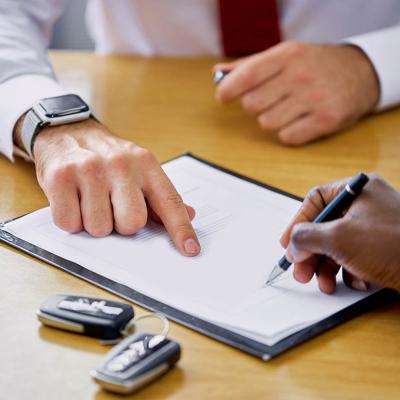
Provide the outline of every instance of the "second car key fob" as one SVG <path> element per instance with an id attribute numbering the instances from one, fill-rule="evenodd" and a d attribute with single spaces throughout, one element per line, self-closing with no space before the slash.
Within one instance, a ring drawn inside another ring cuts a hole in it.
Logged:
<path id="1" fill-rule="evenodd" d="M 104 389 L 115 393 L 128 394 L 133 392 L 161 376 L 174 366 L 180 358 L 181 350 L 180 345 L 176 342 L 167 338 L 162 335 L 154 335 L 146 333 L 136 333 L 126 338 L 112 349 L 106 356 L 101 364 L 90 373 L 93 379 Z"/>
<path id="2" fill-rule="evenodd" d="M 133 308 L 129 304 L 108 300 L 81 296 L 59 295 L 55 295 L 48 299 L 37 312 L 38 318 L 44 325 L 85 335 L 105 339 L 115 339 L 121 336 L 121 333 L 134 316 Z"/>

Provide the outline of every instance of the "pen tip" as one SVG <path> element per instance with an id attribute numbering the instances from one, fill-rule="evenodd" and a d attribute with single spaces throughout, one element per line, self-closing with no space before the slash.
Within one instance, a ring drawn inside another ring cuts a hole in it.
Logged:
<path id="1" fill-rule="evenodd" d="M 278 263 L 277 265 L 275 265 L 268 278 L 264 285 L 264 287 L 270 286 L 284 271 L 280 266 Z"/>

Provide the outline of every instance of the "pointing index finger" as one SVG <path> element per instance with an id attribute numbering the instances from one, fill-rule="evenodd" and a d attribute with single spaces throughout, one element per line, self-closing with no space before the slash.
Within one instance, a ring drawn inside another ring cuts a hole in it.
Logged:
<path id="1" fill-rule="evenodd" d="M 186 256 L 195 256 L 199 254 L 200 250 L 200 243 L 192 226 L 188 212 L 182 199 L 162 169 L 159 168 L 148 173 L 146 182 L 143 189 L 150 206 L 159 217 L 167 230 L 179 251 Z"/>

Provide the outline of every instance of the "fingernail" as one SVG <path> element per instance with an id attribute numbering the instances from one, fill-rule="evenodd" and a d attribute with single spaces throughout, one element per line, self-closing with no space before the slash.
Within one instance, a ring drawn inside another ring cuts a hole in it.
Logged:
<path id="1" fill-rule="evenodd" d="M 200 247 L 198 243 L 193 239 L 187 239 L 184 243 L 184 248 L 185 252 L 189 255 L 196 255 L 199 253 L 200 249 Z"/>
<path id="2" fill-rule="evenodd" d="M 352 281 L 352 287 L 357 290 L 366 291 L 368 290 L 366 283 L 362 280 L 356 279 Z"/>

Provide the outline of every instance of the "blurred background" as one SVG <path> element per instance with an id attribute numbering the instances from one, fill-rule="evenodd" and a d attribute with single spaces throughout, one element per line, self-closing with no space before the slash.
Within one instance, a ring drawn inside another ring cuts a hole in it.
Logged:
<path id="1" fill-rule="evenodd" d="M 88 50 L 93 50 L 93 43 L 87 32 L 85 24 L 85 13 L 87 2 L 87 0 L 70 0 L 66 2 L 66 8 L 65 12 L 58 22 L 56 23 L 52 42 L 50 47 L 54 49 L 65 49 Z"/>

